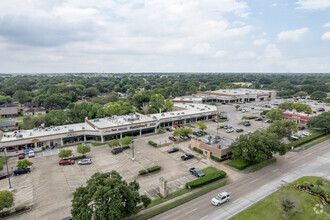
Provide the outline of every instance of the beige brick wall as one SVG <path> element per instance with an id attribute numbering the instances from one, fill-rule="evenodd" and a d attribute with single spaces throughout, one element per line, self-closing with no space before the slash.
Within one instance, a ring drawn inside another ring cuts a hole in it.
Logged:
<path id="1" fill-rule="evenodd" d="M 229 148 L 223 149 L 216 148 L 210 145 L 206 144 L 202 142 L 197 139 L 191 139 L 191 147 L 193 148 L 195 147 L 201 150 L 202 150 L 204 155 L 210 157 L 210 154 L 206 152 L 205 151 L 205 150 L 211 152 L 213 156 L 220 158 L 222 158 L 220 157 L 227 154 L 231 151 L 230 150 Z"/>

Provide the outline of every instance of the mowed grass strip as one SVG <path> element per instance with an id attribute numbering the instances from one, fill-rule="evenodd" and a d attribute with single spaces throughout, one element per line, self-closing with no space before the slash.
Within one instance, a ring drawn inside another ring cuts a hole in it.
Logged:
<path id="1" fill-rule="evenodd" d="M 257 171 L 267 166 L 276 162 L 278 160 L 275 158 L 273 158 L 269 160 L 261 163 L 258 165 L 252 168 L 248 169 L 248 171 L 246 172 L 251 173 Z"/>
<path id="2" fill-rule="evenodd" d="M 299 199 L 300 204 L 297 213 L 293 215 L 289 215 L 291 220 L 319 220 L 330 219 L 330 207 L 324 206 L 323 204 L 323 213 L 316 214 L 313 208 L 314 208 L 316 204 L 322 205 L 321 200 L 317 197 L 305 192 L 300 191 L 292 187 L 295 184 L 301 184 L 305 182 L 313 183 L 315 185 L 317 179 L 321 179 L 318 177 L 309 177 L 303 177 L 297 180 L 275 193 L 242 212 L 236 216 L 231 219 L 234 220 L 242 220 L 263 219 L 272 220 L 285 219 L 283 216 L 284 212 L 279 202 L 278 201 L 281 195 L 291 195 Z M 323 179 L 324 185 L 320 187 L 324 190 L 329 193 L 330 191 L 330 181 Z"/>

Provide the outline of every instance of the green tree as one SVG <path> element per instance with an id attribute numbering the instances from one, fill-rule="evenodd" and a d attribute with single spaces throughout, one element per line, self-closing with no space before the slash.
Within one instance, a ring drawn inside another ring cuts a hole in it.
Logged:
<path id="1" fill-rule="evenodd" d="M 165 104 L 164 100 L 164 96 L 160 94 L 155 94 L 150 97 L 150 104 L 152 109 L 154 109 L 154 111 L 158 112 L 162 109 L 164 108 L 164 104 Z"/>
<path id="2" fill-rule="evenodd" d="M 198 127 L 199 125 L 199 130 L 206 130 L 207 128 L 207 126 L 203 123 L 200 121 L 199 121 L 195 124 L 197 124 Z"/>
<path id="3" fill-rule="evenodd" d="M 321 91 L 318 90 L 318 91 L 313 92 L 311 95 L 311 99 L 316 100 L 321 100 L 327 97 L 327 94 L 325 92 Z"/>
<path id="4" fill-rule="evenodd" d="M 193 133 L 192 129 L 188 128 L 184 128 L 182 127 L 177 129 L 173 132 L 173 136 L 188 136 L 188 134 L 192 134 Z"/>
<path id="5" fill-rule="evenodd" d="M 118 97 L 116 93 L 112 92 L 109 96 L 105 97 L 104 100 L 106 103 L 113 102 L 114 102 L 118 101 Z"/>
<path id="6" fill-rule="evenodd" d="M 138 213 L 139 209 L 138 205 L 141 201 L 146 208 L 150 203 L 150 198 L 149 200 L 144 196 L 139 195 L 139 184 L 135 181 L 128 183 L 115 171 L 112 171 L 107 173 L 96 173 L 87 181 L 87 185 L 77 188 L 73 195 L 71 212 L 73 219 L 102 219 L 106 220 L 119 219 L 123 219 L 128 216 Z"/>
<path id="7" fill-rule="evenodd" d="M 0 192 L 0 211 L 4 210 L 3 209 L 12 207 L 14 204 L 14 194 L 12 192 L 5 190 L 1 191 Z"/>
<path id="8" fill-rule="evenodd" d="M 303 91 L 300 91 L 296 93 L 295 96 L 298 97 L 303 98 L 307 96 L 308 94 L 307 93 Z"/>
<path id="9" fill-rule="evenodd" d="M 33 163 L 30 161 L 26 159 L 22 160 L 19 160 L 17 163 L 17 168 L 21 168 L 25 169 L 29 167 L 30 165 L 31 167 Z"/>
<path id="10" fill-rule="evenodd" d="M 305 104 L 297 102 L 298 103 L 294 103 L 293 105 L 293 109 L 294 109 L 298 112 L 309 112 L 311 113 L 312 111 L 311 107 Z"/>
<path id="11" fill-rule="evenodd" d="M 129 114 L 129 113 L 133 112 L 133 109 L 131 105 L 127 102 L 121 101 L 116 101 L 118 102 L 108 103 L 105 108 L 108 114 L 112 116 L 117 115 L 117 116 Z"/>
<path id="12" fill-rule="evenodd" d="M 91 99 L 92 104 L 93 103 L 97 103 L 100 104 L 102 103 L 102 99 L 98 97 L 95 97 Z"/>
<path id="13" fill-rule="evenodd" d="M 289 110 L 293 109 L 293 103 L 287 102 L 282 102 L 284 103 L 280 103 L 278 106 L 279 109 L 285 110 Z"/>
<path id="14" fill-rule="evenodd" d="M 127 136 L 123 138 L 122 137 L 121 142 L 122 146 L 128 146 L 133 143 L 133 141 L 132 137 L 128 136 Z"/>
<path id="15" fill-rule="evenodd" d="M 325 112 L 313 118 L 307 122 L 307 126 L 310 128 L 316 128 L 324 130 L 327 134 L 329 133 L 330 129 L 330 112 Z"/>
<path id="16" fill-rule="evenodd" d="M 291 216 L 295 215 L 299 210 L 300 212 L 300 199 L 294 195 L 289 193 L 283 193 L 279 195 L 277 199 L 279 204 L 285 213 L 289 216 L 291 215 Z"/>
<path id="17" fill-rule="evenodd" d="M 90 88 L 86 88 L 83 92 L 85 96 L 90 97 L 94 97 L 98 95 L 100 93 L 98 89 L 94 87 L 88 87 Z"/>
<path id="18" fill-rule="evenodd" d="M 121 146 L 120 142 L 116 139 L 115 139 L 111 141 L 112 142 L 108 144 L 110 148 L 117 147 Z"/>
<path id="19" fill-rule="evenodd" d="M 16 99 L 22 104 L 26 102 L 31 102 L 33 98 L 33 93 L 28 91 L 21 90 L 17 90 L 14 94 L 13 96 L 15 100 Z"/>
<path id="20" fill-rule="evenodd" d="M 0 105 L 3 104 L 7 103 L 11 103 L 12 102 L 12 98 L 9 96 L 0 95 Z"/>
<path id="21" fill-rule="evenodd" d="M 239 107 L 240 109 L 240 105 L 235 105 L 236 110 L 238 110 Z"/>
<path id="22" fill-rule="evenodd" d="M 71 156 L 72 154 L 72 150 L 68 149 L 61 149 L 59 153 L 59 157 L 62 158 L 67 158 Z"/>
<path id="23" fill-rule="evenodd" d="M 163 111 L 167 112 L 168 111 L 172 111 L 174 104 L 171 100 L 166 100 L 165 103 Z"/>
<path id="24" fill-rule="evenodd" d="M 91 151 L 91 150 L 90 146 L 86 145 L 79 144 L 77 147 L 77 152 L 83 155 L 84 155 L 89 152 Z"/>
<path id="25" fill-rule="evenodd" d="M 270 111 L 266 113 L 266 117 L 267 117 L 274 121 L 277 120 L 283 119 L 282 118 L 282 113 L 284 113 L 280 110 L 276 109 L 274 109 L 270 110 Z"/>
<path id="26" fill-rule="evenodd" d="M 230 146 L 231 151 L 234 159 L 241 159 L 251 164 L 258 163 L 266 160 L 272 157 L 273 153 L 278 153 L 283 156 L 287 151 L 287 146 L 280 140 L 276 134 L 268 132 L 264 130 L 257 130 L 254 134 L 250 135 L 240 135 Z"/>
<path id="27" fill-rule="evenodd" d="M 326 98 L 325 97 L 324 102 L 328 104 L 329 102 L 330 104 L 330 98 Z"/>
<path id="28" fill-rule="evenodd" d="M 298 125 L 294 122 L 290 120 L 275 120 L 267 129 L 267 131 L 271 133 L 277 134 L 279 138 L 283 138 L 286 137 L 289 139 L 292 135 L 298 131 Z"/>
<path id="29" fill-rule="evenodd" d="M 46 125 L 46 126 L 55 125 L 55 126 L 62 125 L 66 124 L 66 115 L 63 111 L 59 110 L 52 110 L 43 117 L 45 117 Z"/>

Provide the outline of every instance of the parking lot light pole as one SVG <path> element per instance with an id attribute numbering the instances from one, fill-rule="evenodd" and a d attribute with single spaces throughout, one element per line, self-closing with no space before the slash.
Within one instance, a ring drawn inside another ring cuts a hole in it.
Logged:
<path id="1" fill-rule="evenodd" d="M 5 146 L 4 150 L 4 154 L 6 159 L 6 167 L 8 176 L 9 186 L 9 191 L 12 192 L 13 190 L 11 183 L 9 171 L 8 166 L 8 160 L 7 153 L 7 149 Z"/>
<path id="2" fill-rule="evenodd" d="M 134 141 L 133 139 L 132 146 L 132 159 L 134 162 L 135 157 L 134 159 Z"/>

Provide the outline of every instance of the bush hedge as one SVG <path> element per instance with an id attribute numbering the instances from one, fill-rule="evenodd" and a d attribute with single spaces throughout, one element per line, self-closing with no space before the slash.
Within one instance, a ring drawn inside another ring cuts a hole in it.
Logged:
<path id="1" fill-rule="evenodd" d="M 4 211 L 0 212 L 0 217 L 4 217 L 9 216 L 11 212 L 9 211 L 11 210 L 6 210 L 8 211 Z"/>
<path id="2" fill-rule="evenodd" d="M 293 147 L 295 148 L 305 144 L 316 139 L 320 137 L 325 136 L 325 132 L 323 131 L 316 131 L 318 132 L 314 132 L 311 136 L 307 136 L 300 139 L 292 142 L 289 145 L 288 143 L 289 148 Z"/>
<path id="3" fill-rule="evenodd" d="M 229 157 L 221 158 L 216 157 L 211 154 L 211 159 L 212 159 L 218 162 L 221 162 L 229 159 Z"/>
<path id="4" fill-rule="evenodd" d="M 194 147 L 193 146 L 193 150 L 198 153 L 203 154 L 203 151 L 198 148 Z"/>
<path id="5" fill-rule="evenodd" d="M 131 147 L 129 146 L 125 146 L 121 148 L 124 150 L 129 149 Z"/>
<path id="6" fill-rule="evenodd" d="M 256 116 L 243 116 L 242 119 L 253 120 L 251 119 L 255 119 L 258 117 Z"/>
<path id="7" fill-rule="evenodd" d="M 203 186 L 204 185 L 208 184 L 215 181 L 225 177 L 227 173 L 221 170 L 220 171 L 216 171 L 210 174 L 206 175 L 205 176 L 200 178 L 186 183 L 186 188 L 191 188 L 191 189 Z"/>
<path id="8" fill-rule="evenodd" d="M 162 169 L 161 168 L 161 167 L 157 165 L 152 167 L 145 169 L 147 170 L 144 169 L 139 171 L 139 175 L 144 175 L 148 173 L 154 172 Z"/>
<path id="9" fill-rule="evenodd" d="M 154 147 L 157 147 L 158 146 L 157 143 L 156 143 L 152 141 L 147 142 Z"/>
<path id="10" fill-rule="evenodd" d="M 16 207 L 15 210 L 17 212 L 19 212 L 24 210 L 28 207 L 24 206 L 18 206 L 20 207 Z"/>

